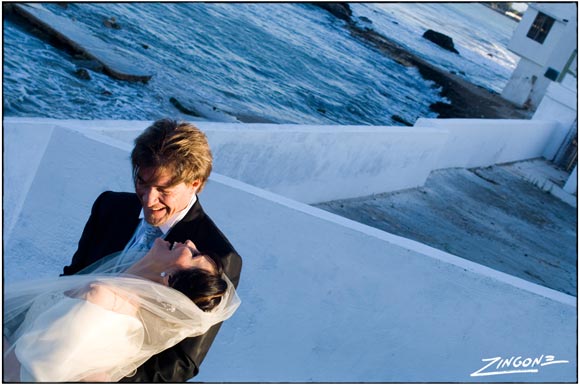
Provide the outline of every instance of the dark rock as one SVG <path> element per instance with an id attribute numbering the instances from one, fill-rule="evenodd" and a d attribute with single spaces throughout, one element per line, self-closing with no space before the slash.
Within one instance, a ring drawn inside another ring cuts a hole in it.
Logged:
<path id="1" fill-rule="evenodd" d="M 4 15 L 6 15 L 11 14 L 14 10 L 13 4 L 9 3 L 2 2 L 2 10 Z"/>
<path id="2" fill-rule="evenodd" d="M 392 114 L 391 119 L 396 122 L 401 123 L 406 126 L 412 126 L 414 125 L 407 121 L 403 118 L 398 115 L 393 115 Z"/>
<path id="3" fill-rule="evenodd" d="M 366 17 L 364 16 L 362 16 L 358 19 L 361 21 L 365 23 L 372 24 L 372 21 Z"/>
<path id="4" fill-rule="evenodd" d="M 235 116 L 238 121 L 245 123 L 276 123 L 276 122 L 270 119 L 264 117 L 252 115 L 244 114 L 236 114 Z"/>
<path id="5" fill-rule="evenodd" d="M 143 64 L 131 59 L 125 55 L 117 54 L 112 47 L 99 38 L 87 32 L 71 19 L 57 15 L 38 4 L 31 5 L 22 3 L 13 3 L 14 12 L 28 24 L 42 30 L 43 34 L 52 42 L 53 40 L 58 42 L 57 48 L 64 47 L 65 52 L 82 53 L 84 57 L 97 61 L 103 65 L 103 73 L 113 78 L 128 81 L 138 81 L 146 83 L 152 78 L 152 74 L 143 69 Z"/>
<path id="6" fill-rule="evenodd" d="M 327 11 L 333 15 L 338 18 L 347 21 L 349 24 L 351 21 L 352 11 L 347 3 L 339 3 L 319 2 L 315 2 L 310 4 L 312 4 L 323 9 Z"/>
<path id="7" fill-rule="evenodd" d="M 317 111 L 322 114 L 326 114 L 326 110 L 322 108 L 317 108 Z"/>
<path id="8" fill-rule="evenodd" d="M 432 103 L 429 107 L 430 110 L 436 113 L 441 114 L 447 113 L 454 107 L 450 104 L 449 104 L 441 102 Z"/>
<path id="9" fill-rule="evenodd" d="M 75 56 L 75 58 L 74 62 L 78 67 L 96 72 L 103 72 L 104 68 L 104 66 L 99 62 L 95 60 L 88 59 L 84 57 L 80 56 L 80 57 Z"/>
<path id="10" fill-rule="evenodd" d="M 145 44 L 141 44 L 141 46 L 145 49 L 149 49 L 149 45 Z"/>
<path id="11" fill-rule="evenodd" d="M 359 27 L 360 28 L 365 31 L 371 31 L 372 29 L 372 21 L 366 17 L 362 16 L 358 18 L 356 22 Z"/>
<path id="12" fill-rule="evenodd" d="M 115 17 L 110 17 L 110 18 L 103 21 L 103 25 L 108 28 L 119 30 L 121 29 L 121 28 L 120 24 L 118 24 Z"/>
<path id="13" fill-rule="evenodd" d="M 91 78 L 90 74 L 87 69 L 81 68 L 79 69 L 77 69 L 74 74 L 75 74 L 76 77 L 83 80 L 91 80 Z"/>
<path id="14" fill-rule="evenodd" d="M 452 38 L 446 35 L 436 31 L 429 29 L 423 35 L 423 37 L 432 42 L 449 51 L 459 54 L 459 52 L 455 49 L 454 44 Z"/>
<path id="15" fill-rule="evenodd" d="M 192 109 L 187 108 L 180 103 L 176 98 L 172 97 L 169 100 L 179 111 L 185 114 L 197 117 L 202 117 L 202 115 L 198 112 Z"/>

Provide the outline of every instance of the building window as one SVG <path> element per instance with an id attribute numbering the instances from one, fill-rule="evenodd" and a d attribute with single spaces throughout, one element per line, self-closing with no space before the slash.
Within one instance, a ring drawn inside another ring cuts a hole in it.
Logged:
<path id="1" fill-rule="evenodd" d="M 555 19 L 543 13 L 539 12 L 534 21 L 530 29 L 526 36 L 542 44 L 547 36 L 549 32 L 555 21 Z"/>

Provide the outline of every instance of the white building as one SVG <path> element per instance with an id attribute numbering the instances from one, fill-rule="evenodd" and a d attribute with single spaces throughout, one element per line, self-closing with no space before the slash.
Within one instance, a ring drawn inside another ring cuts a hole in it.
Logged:
<path id="1" fill-rule="evenodd" d="M 577 84 L 577 3 L 530 3 L 510 42 L 508 48 L 519 56 L 520 60 L 502 94 L 504 98 L 513 102 L 518 105 L 536 109 L 540 103 L 550 83 L 555 82 L 562 83 L 565 87 L 576 90 Z"/>

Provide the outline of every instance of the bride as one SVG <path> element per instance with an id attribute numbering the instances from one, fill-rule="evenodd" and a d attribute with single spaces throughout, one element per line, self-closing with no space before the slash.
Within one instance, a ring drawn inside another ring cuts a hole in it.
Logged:
<path id="1" fill-rule="evenodd" d="M 118 261 L 127 259 L 121 254 L 112 256 L 105 261 L 76 275 L 21 283 L 5 287 L 4 296 L 4 380 L 30 382 L 93 382 L 98 381 L 115 382 L 131 374 L 150 357 L 176 344 L 185 338 L 203 334 L 212 326 L 230 317 L 241 304 L 232 284 L 213 258 L 199 253 L 192 242 L 176 243 L 171 248 L 168 242 L 157 238 L 151 250 L 131 266 L 122 266 Z"/>

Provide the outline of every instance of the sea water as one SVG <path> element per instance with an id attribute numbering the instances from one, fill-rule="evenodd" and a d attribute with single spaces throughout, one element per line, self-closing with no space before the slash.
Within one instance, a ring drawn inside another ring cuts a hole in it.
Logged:
<path id="1" fill-rule="evenodd" d="M 4 20 L 4 65 L 3 94 L 5 116 L 31 116 L 67 119 L 128 119 L 151 120 L 166 116 L 192 120 L 201 118 L 182 113 L 169 101 L 173 98 L 205 119 L 220 121 L 269 121 L 283 123 L 386 125 L 398 124 L 391 118 L 396 115 L 411 123 L 419 117 L 437 117 L 429 108 L 430 104 L 442 100 L 437 85 L 423 79 L 415 67 L 405 67 L 351 36 L 343 21 L 308 3 L 71 3 L 66 7 L 56 4 L 42 4 L 52 12 L 71 20 L 86 31 L 108 43 L 114 49 L 154 75 L 147 84 L 116 80 L 100 72 L 84 60 L 53 46 L 46 40 L 31 34 L 27 26 L 9 18 Z M 407 3 L 351 3 L 355 21 L 365 15 L 364 26 L 372 28 L 440 67 L 456 73 L 470 81 L 497 92 L 501 91 L 517 62 L 517 57 L 505 48 L 517 23 L 479 4 Z M 452 36 L 460 55 L 448 52 L 420 37 L 426 29 L 434 29 Z M 74 74 L 80 68 L 88 69 L 91 79 L 83 80 Z M 121 29 L 106 28 L 103 22 L 113 17 Z"/>

